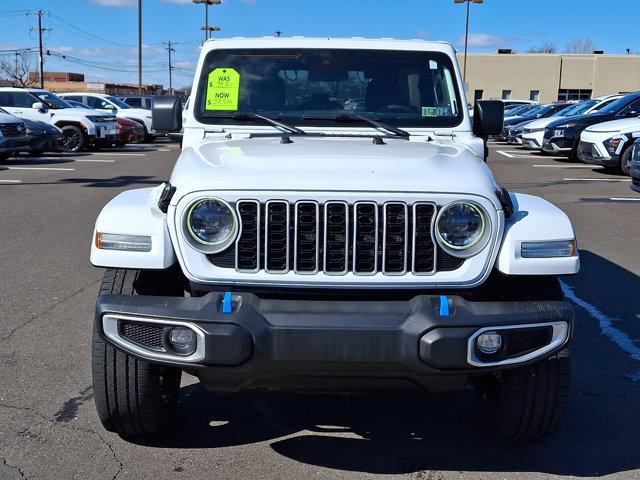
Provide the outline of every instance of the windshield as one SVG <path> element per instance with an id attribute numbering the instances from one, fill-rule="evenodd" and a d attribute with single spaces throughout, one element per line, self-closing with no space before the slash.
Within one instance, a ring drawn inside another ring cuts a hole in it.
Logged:
<path id="1" fill-rule="evenodd" d="M 42 91 L 30 92 L 35 95 L 51 109 L 56 109 L 73 108 L 71 105 L 61 98 L 50 92 Z"/>
<path id="2" fill-rule="evenodd" d="M 207 55 L 194 104 L 194 114 L 200 122 L 212 124 L 238 124 L 238 113 L 259 114 L 291 123 L 340 126 L 350 124 L 334 120 L 340 115 L 357 115 L 379 120 L 391 125 L 425 127 L 453 127 L 462 123 L 465 104 L 461 99 L 452 62 L 445 53 L 433 52 L 323 49 L 257 49 L 253 50 L 214 50 Z"/>
<path id="3" fill-rule="evenodd" d="M 599 110 L 598 109 L 598 113 L 605 114 L 615 114 L 628 105 L 640 97 L 628 95 L 623 97 L 622 97 L 613 102 Z"/>
<path id="4" fill-rule="evenodd" d="M 559 115 L 564 116 L 568 116 L 579 115 L 584 113 L 591 108 L 599 102 L 596 100 L 588 100 L 575 105 L 567 109 L 562 111 Z"/>
<path id="5" fill-rule="evenodd" d="M 121 100 L 111 96 L 108 95 L 103 98 L 116 105 L 120 108 L 124 109 L 128 109 L 132 108 L 131 106 Z"/>

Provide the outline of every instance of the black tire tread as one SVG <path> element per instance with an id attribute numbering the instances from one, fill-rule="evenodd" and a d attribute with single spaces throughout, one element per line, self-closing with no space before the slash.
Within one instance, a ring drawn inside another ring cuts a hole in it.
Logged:
<path id="1" fill-rule="evenodd" d="M 92 363 L 94 395 L 98 416 L 106 429 L 124 436 L 152 435 L 168 427 L 173 417 L 180 383 L 181 370 L 152 364 L 122 352 L 103 340 L 96 321 L 93 336 Z M 105 272 L 99 294 L 117 294 L 132 295 L 136 293 L 136 283 L 140 275 L 138 270 L 110 269 Z M 161 378 L 164 378 L 165 391 L 161 385 Z"/>
<path id="2" fill-rule="evenodd" d="M 498 433 L 503 437 L 510 440 L 532 441 L 540 439 L 557 428 L 567 407 L 570 378 L 570 371 L 569 350 L 564 350 L 531 366 L 505 371 L 502 375 L 500 386 L 497 417 Z"/>

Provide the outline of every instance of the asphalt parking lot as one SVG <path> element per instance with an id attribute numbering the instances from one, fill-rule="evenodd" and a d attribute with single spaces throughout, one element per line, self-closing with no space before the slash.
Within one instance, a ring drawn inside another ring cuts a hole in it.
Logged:
<path id="1" fill-rule="evenodd" d="M 573 345 L 573 388 L 568 415 L 561 430 L 541 444 L 514 446 L 502 443 L 484 432 L 484 404 L 470 392 L 460 396 L 389 395 L 370 397 L 256 395 L 212 396 L 190 378 L 184 377 L 176 432 L 165 437 L 132 444 L 101 428 L 93 404 L 90 369 L 90 344 L 93 308 L 103 271 L 91 267 L 88 259 L 93 223 L 102 206 L 121 190 L 156 185 L 168 178 L 179 151 L 177 145 L 161 142 L 82 154 L 13 159 L 0 167 L 0 272 L 0 478 L 113 479 L 133 478 L 290 479 L 348 479 L 385 478 L 443 479 L 640 478 L 640 254 L 640 195 L 628 190 L 629 178 L 579 163 L 530 153 L 503 144 L 491 144 L 489 163 L 504 186 L 512 190 L 543 196 L 569 214 L 577 231 L 583 266 L 580 275 L 563 279 L 565 292 L 575 305 L 576 329 Z"/>

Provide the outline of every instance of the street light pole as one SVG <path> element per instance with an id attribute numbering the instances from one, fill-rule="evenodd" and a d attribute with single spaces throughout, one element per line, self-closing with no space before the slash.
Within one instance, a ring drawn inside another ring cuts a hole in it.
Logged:
<path id="1" fill-rule="evenodd" d="M 138 0 L 138 95 L 142 95 L 142 0 Z"/>
<path id="2" fill-rule="evenodd" d="M 210 31 L 216 31 L 215 28 L 209 27 L 209 20 L 208 9 L 209 5 L 220 5 L 222 2 L 222 0 L 191 0 L 195 4 L 205 4 L 205 24 L 202 28 L 205 33 L 204 41 L 206 42 L 210 37 Z"/>
<path id="3" fill-rule="evenodd" d="M 467 59 L 468 45 L 469 26 L 470 10 L 470 3 L 478 4 L 482 4 L 484 0 L 454 0 L 454 3 L 457 4 L 466 3 L 466 19 L 465 36 L 464 49 L 463 72 L 463 80 L 466 84 Z"/>

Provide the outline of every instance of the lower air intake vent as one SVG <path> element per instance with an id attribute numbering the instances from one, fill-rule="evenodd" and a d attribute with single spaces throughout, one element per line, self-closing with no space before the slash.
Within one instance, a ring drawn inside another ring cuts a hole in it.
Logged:
<path id="1" fill-rule="evenodd" d="M 164 327 L 158 325 L 135 322 L 126 322 L 120 321 L 120 335 L 130 341 L 147 348 L 159 350 L 164 350 L 164 344 L 163 340 L 164 334 Z"/>

